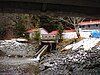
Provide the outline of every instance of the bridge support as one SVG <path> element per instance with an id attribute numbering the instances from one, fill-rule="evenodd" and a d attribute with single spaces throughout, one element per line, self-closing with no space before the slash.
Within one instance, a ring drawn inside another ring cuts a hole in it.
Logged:
<path id="1" fill-rule="evenodd" d="M 48 46 L 47 52 L 51 52 L 52 50 L 56 50 L 56 42 L 52 42 L 42 41 L 40 47 L 40 48 L 45 45 L 49 45 Z"/>

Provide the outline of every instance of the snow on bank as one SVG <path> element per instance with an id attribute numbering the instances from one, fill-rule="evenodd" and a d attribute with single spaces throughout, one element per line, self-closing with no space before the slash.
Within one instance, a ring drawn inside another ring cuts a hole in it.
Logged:
<path id="1" fill-rule="evenodd" d="M 84 39 L 79 42 L 78 42 L 74 44 L 68 45 L 62 50 L 67 50 L 71 49 L 74 50 L 80 47 L 84 48 L 84 50 L 88 50 L 94 47 L 100 40 L 100 38 L 87 38 L 89 39 Z"/>

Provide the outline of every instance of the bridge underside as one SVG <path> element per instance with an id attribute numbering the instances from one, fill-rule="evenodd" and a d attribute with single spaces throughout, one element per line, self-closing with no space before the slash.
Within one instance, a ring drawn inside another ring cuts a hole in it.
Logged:
<path id="1" fill-rule="evenodd" d="M 100 10 L 99 12 L 100 8 L 100 7 L 94 7 L 90 6 L 92 7 L 86 6 L 73 5 L 69 4 L 70 5 L 66 4 L 58 4 L 48 3 L 44 2 L 46 3 L 36 2 L 30 2 L 16 1 L 0 1 L 0 12 L 3 13 L 31 13 L 36 14 L 45 13 L 49 14 L 47 13 L 52 13 L 53 12 L 54 13 L 66 15 L 66 14 L 69 15 L 74 16 L 72 15 L 77 16 L 81 15 L 80 16 L 82 15 L 83 16 L 93 16 L 100 17 Z"/>

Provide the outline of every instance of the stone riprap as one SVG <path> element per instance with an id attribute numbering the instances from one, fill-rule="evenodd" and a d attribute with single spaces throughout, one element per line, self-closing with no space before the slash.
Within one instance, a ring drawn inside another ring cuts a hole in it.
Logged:
<path id="1" fill-rule="evenodd" d="M 49 55 L 45 55 L 44 58 L 45 60 L 41 62 L 44 67 L 45 68 L 42 68 L 43 71 L 39 74 L 37 75 L 100 75 L 100 45 L 99 45 L 97 46 L 96 46 L 88 50 L 83 49 L 85 48 L 79 47 L 78 49 L 70 51 L 71 52 L 65 53 L 60 53 L 58 52 L 53 54 L 52 52 L 52 54 L 48 56 Z"/>

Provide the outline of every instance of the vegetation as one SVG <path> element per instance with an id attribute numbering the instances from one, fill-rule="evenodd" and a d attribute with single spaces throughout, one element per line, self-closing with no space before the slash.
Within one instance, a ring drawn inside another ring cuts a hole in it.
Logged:
<path id="1" fill-rule="evenodd" d="M 73 25 L 75 30 L 76 30 L 77 37 L 79 38 L 80 36 L 79 30 L 79 26 L 78 26 L 80 22 L 81 22 L 86 18 L 82 17 L 74 17 L 66 16 L 68 17 L 64 16 L 66 17 L 60 17 L 60 20 L 64 21 L 71 25 Z"/>
<path id="2" fill-rule="evenodd" d="M 54 15 L 55 14 L 51 15 L 46 15 L 48 14 L 44 15 L 40 15 L 42 14 L 37 15 L 29 14 L 13 13 L 12 14 L 10 13 L 0 13 L 0 39 L 5 38 L 3 39 L 7 38 L 5 39 L 9 38 L 8 39 L 12 37 L 23 37 L 23 33 L 25 33 L 28 29 L 37 28 L 43 27 L 44 28 L 48 31 L 51 32 L 53 30 L 59 30 L 59 34 L 61 34 L 64 28 L 65 29 L 75 29 L 77 33 L 77 34 L 79 38 L 79 30 L 77 25 L 82 21 L 85 20 L 91 20 L 91 18 L 87 18 L 77 17 L 64 16 Z"/>
<path id="3" fill-rule="evenodd" d="M 0 39 L 3 39 L 6 34 L 5 31 L 6 33 L 6 28 L 5 30 L 4 26 L 0 25 Z"/>
<path id="4" fill-rule="evenodd" d="M 16 25 L 15 30 L 16 28 L 15 33 L 16 37 L 23 37 L 23 33 L 26 31 L 25 27 L 22 23 L 22 19 L 19 19 L 16 23 Z"/>
<path id="5" fill-rule="evenodd" d="M 100 41 L 96 44 L 99 45 L 100 45 Z"/>
<path id="6" fill-rule="evenodd" d="M 39 30 L 32 33 L 32 35 L 34 40 L 39 40 L 40 38 L 40 31 Z"/>
<path id="7" fill-rule="evenodd" d="M 57 48 L 60 50 L 64 51 L 66 50 L 62 50 L 65 46 L 78 42 L 86 38 L 82 37 L 78 37 L 80 38 L 74 38 L 68 39 L 64 39 L 58 43 Z"/>
<path id="8" fill-rule="evenodd" d="M 10 39 L 11 37 L 15 37 L 12 35 L 14 34 L 13 31 L 14 33 L 15 21 L 15 16 L 18 16 L 17 15 L 13 13 L 13 14 L 8 13 L 4 14 L 0 13 L 0 38 L 3 39 L 5 38 Z M 16 15 L 14 16 L 12 15 Z"/>
<path id="9" fill-rule="evenodd" d="M 58 26 L 59 36 L 59 40 L 62 40 L 62 34 L 64 29 L 65 28 L 61 25 Z"/>

